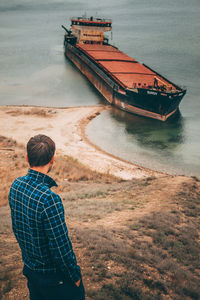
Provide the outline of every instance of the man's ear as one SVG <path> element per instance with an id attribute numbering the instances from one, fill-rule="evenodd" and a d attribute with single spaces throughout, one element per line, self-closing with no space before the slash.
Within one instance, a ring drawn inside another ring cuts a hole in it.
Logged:
<path id="1" fill-rule="evenodd" d="M 53 164 L 55 159 L 55 155 L 54 154 L 50 161 L 50 164 Z"/>
<path id="2" fill-rule="evenodd" d="M 26 155 L 26 160 L 29 165 L 28 154 L 26 154 Z"/>

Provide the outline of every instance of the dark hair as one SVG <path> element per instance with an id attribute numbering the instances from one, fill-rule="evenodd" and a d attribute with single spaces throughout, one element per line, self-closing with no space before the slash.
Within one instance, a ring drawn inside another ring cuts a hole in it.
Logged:
<path id="1" fill-rule="evenodd" d="M 30 138 L 30 139 L 27 144 L 27 148 L 28 160 L 31 167 L 38 166 L 43 166 L 49 163 L 51 160 L 55 152 L 55 144 L 53 140 L 49 137 L 45 135 L 40 134 Z"/>

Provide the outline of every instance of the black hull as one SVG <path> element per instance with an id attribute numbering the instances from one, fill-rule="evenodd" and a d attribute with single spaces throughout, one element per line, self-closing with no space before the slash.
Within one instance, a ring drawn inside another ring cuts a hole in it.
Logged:
<path id="1" fill-rule="evenodd" d="M 125 111 L 144 116 L 164 121 L 176 112 L 182 99 L 186 92 L 186 90 L 181 90 L 181 88 L 175 93 L 168 93 L 164 91 L 158 91 L 146 89 L 139 89 L 135 90 L 125 89 L 119 85 L 120 84 L 116 81 L 103 70 L 98 66 L 96 62 L 91 60 L 74 45 L 65 42 L 65 54 L 89 80 L 106 99 L 109 103 L 114 105 Z"/>

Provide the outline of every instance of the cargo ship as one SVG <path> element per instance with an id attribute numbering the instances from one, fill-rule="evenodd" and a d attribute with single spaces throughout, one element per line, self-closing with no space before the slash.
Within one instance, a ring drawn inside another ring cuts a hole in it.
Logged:
<path id="1" fill-rule="evenodd" d="M 72 17 L 69 31 L 64 25 L 61 26 L 65 29 L 64 44 L 65 54 L 87 78 L 104 97 L 109 103 L 123 110 L 131 113 L 164 121 L 166 120 L 176 112 L 182 99 L 186 92 L 186 89 L 180 87 L 167 79 L 146 65 L 140 63 L 131 57 L 121 51 L 116 47 L 110 44 L 108 38 L 104 33 L 112 30 L 112 20 L 93 17 Z"/>

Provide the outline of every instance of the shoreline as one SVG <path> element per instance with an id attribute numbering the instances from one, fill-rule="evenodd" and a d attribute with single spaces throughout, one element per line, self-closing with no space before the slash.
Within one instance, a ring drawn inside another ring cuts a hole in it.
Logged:
<path id="1" fill-rule="evenodd" d="M 92 170 L 97 172 L 110 174 L 125 180 L 129 180 L 135 178 L 144 178 L 152 176 L 158 177 L 159 176 L 168 174 L 157 171 L 154 171 L 126 161 L 107 152 L 92 143 L 88 138 L 85 131 L 86 127 L 90 121 L 100 114 L 103 110 L 108 109 L 107 106 L 88 106 L 60 108 L 36 106 L 14 105 L 10 106 L 0 106 L 0 124 L 1 130 L 0 134 L 7 137 L 15 140 L 19 143 L 25 145 L 31 136 L 41 133 L 48 135 L 56 142 L 58 154 L 71 156 Z"/>
<path id="2" fill-rule="evenodd" d="M 91 116 L 91 118 L 82 119 L 80 122 L 79 127 L 81 137 L 85 140 L 84 141 L 92 147 L 104 154 L 122 163 L 127 164 L 136 168 L 141 171 L 149 173 L 150 176 L 171 175 L 165 172 L 154 170 L 151 169 L 140 165 L 139 164 L 130 162 L 113 154 L 108 152 L 104 150 L 100 147 L 94 144 L 88 137 L 86 133 L 86 128 L 90 121 L 92 121 L 98 114 L 94 116 Z M 105 106 L 102 110 L 109 110 L 110 108 L 109 106 Z"/>

